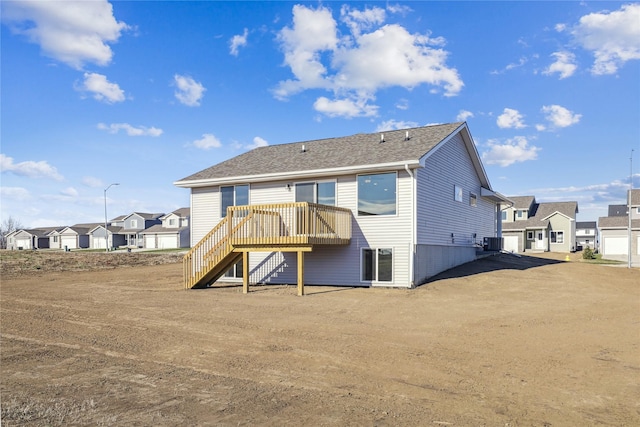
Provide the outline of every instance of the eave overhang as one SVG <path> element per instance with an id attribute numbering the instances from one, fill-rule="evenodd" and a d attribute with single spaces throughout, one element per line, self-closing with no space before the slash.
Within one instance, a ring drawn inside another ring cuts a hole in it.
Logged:
<path id="1" fill-rule="evenodd" d="M 414 169 L 421 167 L 420 162 L 418 159 L 399 162 L 386 163 L 369 165 L 353 166 L 337 168 L 300 171 L 281 172 L 256 175 L 244 175 L 206 179 L 183 181 L 177 181 L 173 183 L 175 186 L 183 188 L 193 188 L 213 186 L 241 183 L 252 183 L 276 181 L 322 177 L 327 177 L 350 174 L 368 173 L 409 168 Z"/>

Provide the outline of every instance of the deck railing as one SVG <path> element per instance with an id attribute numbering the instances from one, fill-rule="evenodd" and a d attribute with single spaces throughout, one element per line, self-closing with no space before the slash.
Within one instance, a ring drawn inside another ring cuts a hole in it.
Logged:
<path id="1" fill-rule="evenodd" d="M 296 203 L 241 206 L 228 207 L 228 216 L 230 220 L 229 228 L 233 224 L 239 224 L 243 217 L 251 216 L 251 220 L 246 222 L 234 231 L 231 237 L 231 244 L 235 246 L 303 245 L 312 244 L 347 244 L 351 237 L 351 211 L 348 209 L 305 202 Z"/>
<path id="2" fill-rule="evenodd" d="M 185 255 L 183 262 L 184 268 L 185 288 L 191 288 L 195 286 L 223 261 L 228 258 L 235 248 L 256 249 L 273 247 L 275 251 L 279 247 L 309 245 L 349 244 L 351 236 L 351 213 L 350 209 L 304 202 L 299 203 L 232 206 L 228 208 L 226 217 L 222 220 Z"/>

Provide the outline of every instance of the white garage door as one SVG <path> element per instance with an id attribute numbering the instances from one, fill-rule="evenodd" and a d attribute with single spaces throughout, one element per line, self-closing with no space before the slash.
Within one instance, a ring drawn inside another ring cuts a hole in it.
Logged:
<path id="1" fill-rule="evenodd" d="M 604 255 L 628 255 L 628 242 L 627 237 L 604 237 Z"/>
<path id="2" fill-rule="evenodd" d="M 508 252 L 518 252 L 518 236 L 504 236 L 504 247 L 503 249 Z"/>
<path id="3" fill-rule="evenodd" d="M 16 248 L 21 248 L 26 250 L 27 249 L 31 249 L 31 240 L 30 238 L 26 238 L 24 239 L 16 239 Z"/>
<path id="4" fill-rule="evenodd" d="M 144 247 L 150 249 L 155 249 L 156 247 L 156 235 L 145 235 L 144 238 Z"/>
<path id="5" fill-rule="evenodd" d="M 93 247 L 96 249 L 104 249 L 106 248 L 106 244 L 105 239 L 104 237 L 94 237 L 93 240 Z"/>
<path id="6" fill-rule="evenodd" d="M 162 249 L 177 248 L 177 239 L 175 235 L 159 235 L 158 238 L 158 247 Z"/>
<path id="7" fill-rule="evenodd" d="M 76 249 L 76 237 L 74 236 L 61 236 L 61 242 L 62 248 L 75 249 Z"/>

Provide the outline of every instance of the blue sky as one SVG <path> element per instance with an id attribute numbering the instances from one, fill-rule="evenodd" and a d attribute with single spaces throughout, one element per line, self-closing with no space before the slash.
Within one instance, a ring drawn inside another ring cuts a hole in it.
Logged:
<path id="1" fill-rule="evenodd" d="M 104 221 L 104 189 L 111 183 L 121 183 L 107 191 L 109 217 L 137 212 L 169 212 L 189 205 L 189 190 L 175 187 L 172 182 L 260 145 L 283 143 L 466 120 L 495 191 L 510 196 L 535 195 L 538 201 L 578 201 L 578 221 L 590 221 L 606 215 L 608 204 L 624 204 L 633 160 L 634 188 L 640 186 L 640 3 L 616 2 L 209 2 L 1 1 L 1 221 L 12 218 L 28 228 Z"/>

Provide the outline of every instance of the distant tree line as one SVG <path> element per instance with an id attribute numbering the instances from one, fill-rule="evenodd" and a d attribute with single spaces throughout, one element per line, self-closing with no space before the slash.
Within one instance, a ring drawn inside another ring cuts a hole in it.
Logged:
<path id="1" fill-rule="evenodd" d="M 12 232 L 20 229 L 24 228 L 22 224 L 17 220 L 10 216 L 9 218 L 4 221 L 0 225 L 0 249 L 7 249 L 7 235 Z"/>

